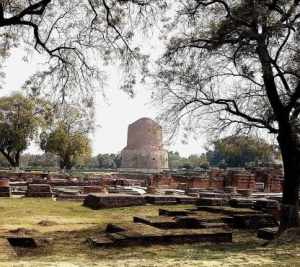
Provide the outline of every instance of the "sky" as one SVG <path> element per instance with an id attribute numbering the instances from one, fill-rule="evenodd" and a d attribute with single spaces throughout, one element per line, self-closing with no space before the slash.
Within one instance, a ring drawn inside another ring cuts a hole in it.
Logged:
<path id="1" fill-rule="evenodd" d="M 120 69 L 116 66 L 111 66 L 107 74 L 108 78 L 103 89 L 107 98 L 104 99 L 101 92 L 95 94 L 96 102 L 96 127 L 95 132 L 91 135 L 93 155 L 101 153 L 118 153 L 126 146 L 128 125 L 142 117 L 148 117 L 155 120 L 158 113 L 151 104 L 151 90 L 147 90 L 146 86 L 140 85 L 136 90 L 136 95 L 133 99 L 126 93 L 119 89 L 120 85 Z M 23 84 L 29 76 L 33 74 L 39 67 L 40 63 L 37 56 L 33 55 L 31 59 L 27 62 L 21 59 L 25 56 L 25 52 L 19 49 L 13 51 L 12 55 L 6 60 L 4 71 L 6 74 L 5 80 L 1 81 L 2 85 L 2 89 L 0 89 L 0 96 L 8 95 L 15 91 L 21 90 Z M 200 154 L 204 151 L 203 146 L 205 143 L 205 138 L 200 136 L 196 138 L 192 137 L 183 142 L 179 133 L 170 143 L 165 145 L 166 150 L 178 151 L 183 156 L 187 156 L 191 154 Z M 32 144 L 26 152 L 42 154 L 37 145 Z"/>

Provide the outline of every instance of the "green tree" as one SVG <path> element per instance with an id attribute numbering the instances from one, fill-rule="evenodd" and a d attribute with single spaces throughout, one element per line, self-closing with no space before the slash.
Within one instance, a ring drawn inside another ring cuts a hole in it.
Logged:
<path id="1" fill-rule="evenodd" d="M 115 168 L 119 168 L 121 165 L 121 157 L 120 153 L 116 154 L 99 154 L 97 155 L 98 167 L 101 168 L 110 168 L 114 169 Z"/>
<path id="2" fill-rule="evenodd" d="M 167 5 L 173 3 L 174 10 L 165 14 L 170 17 L 170 13 L 175 15 L 170 19 L 163 19 L 164 31 L 164 38 L 167 42 L 166 49 L 162 57 L 158 61 L 158 70 L 155 74 L 156 86 L 159 90 L 157 99 L 162 109 L 166 111 L 161 117 L 172 126 L 186 123 L 190 127 L 199 127 L 199 123 L 203 122 L 202 118 L 206 118 L 209 128 L 214 130 L 241 133 L 247 134 L 252 131 L 264 131 L 276 135 L 281 152 L 284 168 L 284 180 L 282 204 L 281 229 L 299 225 L 300 145 L 300 125 L 299 121 L 300 109 L 300 49 L 299 45 L 300 37 L 300 1 L 296 0 L 279 1 L 275 0 L 264 0 L 260 1 L 248 0 L 229 1 L 209 0 L 166 1 Z"/>
<path id="3" fill-rule="evenodd" d="M 90 141 L 87 135 L 83 133 L 77 132 L 73 132 L 68 129 L 68 126 L 61 123 L 51 132 L 46 136 L 44 135 L 42 142 L 41 147 L 45 152 L 49 152 L 58 155 L 60 159 L 60 168 L 62 169 L 71 170 L 72 167 L 76 165 L 81 165 L 85 163 L 89 159 L 91 155 L 91 150 Z"/>
<path id="4" fill-rule="evenodd" d="M 170 151 L 168 153 L 168 157 L 169 165 L 170 169 L 175 169 L 180 168 L 191 169 L 199 167 L 202 168 L 208 168 L 208 163 L 204 154 L 200 155 L 196 155 L 194 154 L 189 156 L 188 158 L 183 157 L 182 158 L 178 152 Z"/>
<path id="5" fill-rule="evenodd" d="M 91 156 L 91 150 L 89 134 L 93 129 L 94 125 L 94 114 L 93 109 L 83 109 L 79 106 L 74 104 L 65 104 L 57 107 L 53 122 L 46 131 L 42 132 L 40 137 L 41 141 L 40 145 L 42 150 L 55 154 L 60 157 L 60 168 L 69 170 L 76 165 L 81 165 L 87 162 Z"/>
<path id="6" fill-rule="evenodd" d="M 169 167 L 170 169 L 174 169 L 179 168 L 180 164 L 181 166 L 180 160 L 181 162 L 181 158 L 178 152 L 170 151 L 168 151 L 168 157 Z"/>
<path id="7" fill-rule="evenodd" d="M 204 154 L 199 155 L 193 154 L 188 157 L 188 161 L 190 162 L 193 167 L 193 168 L 200 167 L 202 168 L 203 167 L 207 168 L 208 166 L 208 162 L 206 158 L 206 155 Z"/>
<path id="8" fill-rule="evenodd" d="M 42 127 L 45 127 L 51 118 L 51 110 L 49 106 L 47 106 L 46 102 L 40 99 L 36 99 L 25 97 L 22 95 L 17 93 L 10 96 L 0 98 L 0 151 L 2 154 L 8 161 L 12 167 L 19 167 L 21 153 L 26 150 L 29 144 L 37 135 L 39 131 Z"/>
<path id="9" fill-rule="evenodd" d="M 212 142 L 213 146 L 213 150 L 206 152 L 211 165 L 214 166 L 218 166 L 223 160 L 227 167 L 246 167 L 247 163 L 259 161 L 263 163 L 268 163 L 272 161 L 273 155 L 277 152 L 274 146 L 267 143 L 261 139 L 242 135 L 238 136 L 233 135 L 228 137 L 216 140 Z"/>
<path id="10" fill-rule="evenodd" d="M 46 168 L 53 167 L 53 168 L 57 167 L 58 161 L 58 157 L 55 155 L 50 153 L 38 154 L 34 154 L 26 153 L 21 156 L 21 167 L 31 168 L 29 167 L 38 168 Z"/>

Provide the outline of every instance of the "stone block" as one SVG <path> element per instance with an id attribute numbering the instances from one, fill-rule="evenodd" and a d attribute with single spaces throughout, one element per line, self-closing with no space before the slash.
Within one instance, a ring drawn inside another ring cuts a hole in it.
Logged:
<path id="1" fill-rule="evenodd" d="M 243 198 L 233 198 L 229 200 L 229 204 L 231 207 L 238 208 L 253 208 L 255 201 L 255 199 Z"/>
<path id="2" fill-rule="evenodd" d="M 278 227 L 272 227 L 270 228 L 265 228 L 259 229 L 257 233 L 257 237 L 262 239 L 269 240 L 273 240 L 275 237 L 278 231 Z"/>
<path id="3" fill-rule="evenodd" d="M 146 202 L 151 204 L 160 205 L 168 205 L 177 204 L 178 202 L 176 196 L 158 195 L 146 195 L 145 198 Z"/>
<path id="4" fill-rule="evenodd" d="M 89 195 L 85 197 L 83 204 L 85 206 L 94 209 L 114 208 L 121 207 L 144 205 L 146 204 L 145 198 L 142 196 L 135 195 L 111 194 L 89 194 Z"/>
<path id="5" fill-rule="evenodd" d="M 196 205 L 199 206 L 221 206 L 225 204 L 225 200 L 222 198 L 204 198 L 200 197 L 196 202 Z"/>
<path id="6" fill-rule="evenodd" d="M 279 205 L 278 201 L 269 199 L 260 199 L 256 200 L 256 201 L 254 205 L 254 208 L 258 210 L 266 210 L 279 209 Z"/>
<path id="7" fill-rule="evenodd" d="M 27 197 L 52 197 L 53 193 L 50 185 L 48 184 L 29 184 L 28 187 L 26 194 Z"/>
<path id="8" fill-rule="evenodd" d="M 279 225 L 272 215 L 268 214 L 240 214 L 238 215 L 232 215 L 233 219 L 232 221 L 233 225 L 231 225 L 235 228 L 242 229 L 256 229 L 268 227 L 274 227 Z"/>

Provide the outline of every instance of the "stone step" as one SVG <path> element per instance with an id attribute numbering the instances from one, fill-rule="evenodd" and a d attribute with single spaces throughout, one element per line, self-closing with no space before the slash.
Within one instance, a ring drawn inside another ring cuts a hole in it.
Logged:
<path id="1" fill-rule="evenodd" d="M 205 197 L 207 198 L 201 197 L 198 199 L 197 198 L 196 205 L 200 207 L 205 206 L 222 206 L 226 204 L 226 203 L 225 199 L 216 197 L 215 198 L 211 197 Z"/>
<path id="2" fill-rule="evenodd" d="M 92 246 L 97 247 L 124 246 L 128 246 L 156 244 L 166 245 L 173 244 L 177 244 L 203 242 L 212 242 L 216 243 L 223 242 L 232 242 L 232 232 L 223 230 L 219 228 L 199 229 L 160 229 L 147 225 L 139 223 L 131 223 L 133 224 L 121 225 L 117 225 L 112 228 L 117 229 L 121 229 L 120 232 L 108 233 L 103 233 L 102 235 L 98 235 L 94 237 L 90 237 L 88 241 Z"/>
<path id="3" fill-rule="evenodd" d="M 259 229 L 257 233 L 257 237 L 262 239 L 269 240 L 273 240 L 275 237 L 278 231 L 278 227 L 271 227 L 269 228 L 263 228 Z"/>
<path id="4" fill-rule="evenodd" d="M 262 214 L 262 212 L 260 211 L 255 210 L 247 208 L 238 208 L 222 206 L 198 206 L 196 210 L 203 211 L 205 211 L 213 213 L 219 213 L 228 215 L 241 214 Z"/>
<path id="5" fill-rule="evenodd" d="M 240 229 L 256 229 L 268 227 L 275 227 L 279 225 L 273 216 L 269 214 L 240 214 L 238 215 L 232 215 L 232 227 Z"/>
<path id="6" fill-rule="evenodd" d="M 189 214 L 190 212 L 191 211 L 185 210 L 173 210 L 163 209 L 159 209 L 159 215 L 162 216 L 185 216 Z"/>

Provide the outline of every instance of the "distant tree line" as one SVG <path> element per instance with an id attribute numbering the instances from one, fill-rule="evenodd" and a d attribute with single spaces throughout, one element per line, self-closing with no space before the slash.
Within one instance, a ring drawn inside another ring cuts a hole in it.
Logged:
<path id="1" fill-rule="evenodd" d="M 180 152 L 169 151 L 168 154 L 169 164 L 169 168 L 172 169 L 183 169 L 181 168 L 187 169 L 202 168 L 206 169 L 210 166 L 206 158 L 205 154 L 198 155 L 194 154 L 189 156 L 190 157 L 181 157 L 179 153 Z"/>
<path id="2" fill-rule="evenodd" d="M 169 167 L 172 169 L 182 169 L 180 168 L 188 169 L 201 168 L 206 169 L 209 167 L 219 167 L 223 168 L 230 167 L 245 167 L 253 165 L 265 165 L 276 160 L 280 160 L 280 154 L 278 150 L 278 147 L 268 143 L 263 139 L 251 136 L 240 135 L 240 136 L 234 135 L 213 140 L 207 148 L 205 152 L 199 155 L 191 155 L 188 157 L 181 157 L 178 152 L 170 151 L 168 155 L 169 157 Z"/>
<path id="3" fill-rule="evenodd" d="M 91 158 L 90 159 L 86 165 L 87 168 L 91 168 L 110 169 L 116 169 L 121 167 L 121 154 L 119 153 L 115 154 L 113 153 L 107 154 L 109 153 L 101 154 L 101 153 L 96 156 Z"/>
<path id="4" fill-rule="evenodd" d="M 267 143 L 265 140 L 251 136 L 247 136 L 243 135 L 237 136 L 231 136 L 215 140 L 211 142 L 211 146 L 207 149 L 206 156 L 207 160 L 211 166 L 226 167 L 245 167 L 251 165 L 264 165 L 273 161 L 280 158 L 278 147 Z"/>

